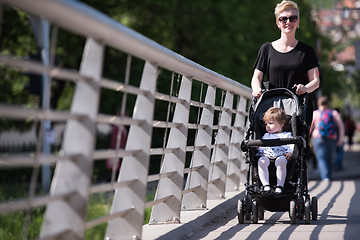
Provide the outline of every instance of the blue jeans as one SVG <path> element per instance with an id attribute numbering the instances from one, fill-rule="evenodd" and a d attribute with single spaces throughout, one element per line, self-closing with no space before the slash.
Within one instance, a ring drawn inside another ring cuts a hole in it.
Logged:
<path id="1" fill-rule="evenodd" d="M 340 169 L 342 169 L 342 161 L 344 153 L 344 144 L 340 145 L 342 146 L 337 146 L 336 149 L 336 153 L 335 166 Z"/>
<path id="2" fill-rule="evenodd" d="M 320 174 L 322 180 L 329 179 L 331 179 L 332 173 L 332 169 L 333 157 L 336 151 L 336 147 L 337 141 L 335 140 L 326 139 L 322 138 L 314 138 L 313 141 L 313 145 L 315 150 L 316 158 L 317 156 L 318 167 Z"/>

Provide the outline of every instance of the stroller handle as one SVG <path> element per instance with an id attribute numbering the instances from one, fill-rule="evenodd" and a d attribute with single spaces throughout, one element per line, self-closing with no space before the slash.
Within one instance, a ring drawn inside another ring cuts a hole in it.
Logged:
<path id="1" fill-rule="evenodd" d="M 264 139 L 250 140 L 243 140 L 241 144 L 241 150 L 244 152 L 248 151 L 249 148 L 254 147 L 260 147 L 277 146 L 286 145 L 288 144 L 303 145 L 304 149 L 306 146 L 306 142 L 304 138 L 300 136 L 297 136 L 293 138 Z"/>

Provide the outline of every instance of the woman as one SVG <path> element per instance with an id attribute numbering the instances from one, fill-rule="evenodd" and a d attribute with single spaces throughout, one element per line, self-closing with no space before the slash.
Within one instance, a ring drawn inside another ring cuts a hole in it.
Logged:
<path id="1" fill-rule="evenodd" d="M 326 181 L 331 180 L 332 174 L 332 167 L 333 157 L 335 154 L 336 146 L 341 146 L 344 141 L 344 125 L 341 118 L 340 114 L 335 110 L 330 109 L 328 106 L 328 98 L 325 96 L 318 98 L 318 110 L 314 111 L 313 116 L 313 121 L 311 125 L 310 131 L 312 132 L 313 144 L 315 151 L 318 164 L 319 172 L 320 170 L 321 179 Z M 322 125 L 322 120 L 323 122 L 325 118 L 329 123 L 332 121 L 335 123 L 332 129 L 328 129 L 324 131 L 325 129 Z M 325 111 L 329 112 L 327 116 L 325 116 Z"/>
<path id="2" fill-rule="evenodd" d="M 268 89 L 279 88 L 284 88 L 291 89 L 296 86 L 296 94 L 301 95 L 312 92 L 319 87 L 319 65 L 317 57 L 313 48 L 305 43 L 298 41 L 295 37 L 296 29 L 299 28 L 300 19 L 297 4 L 292 1 L 283 1 L 275 7 L 276 26 L 280 29 L 281 33 L 280 38 L 272 42 L 268 42 L 262 45 L 259 51 L 258 56 L 254 65 L 254 73 L 251 81 L 252 93 L 254 97 L 259 98 L 262 93 L 263 76 L 267 75 L 269 85 Z M 307 121 L 310 126 L 312 118 L 312 104 L 309 104 L 307 114 Z"/>

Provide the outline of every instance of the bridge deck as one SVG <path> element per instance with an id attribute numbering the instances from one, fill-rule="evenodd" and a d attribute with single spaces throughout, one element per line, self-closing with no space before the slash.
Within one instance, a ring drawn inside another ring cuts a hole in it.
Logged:
<path id="1" fill-rule="evenodd" d="M 182 238 L 187 239 L 338 239 L 358 239 L 360 234 L 360 145 L 356 144 L 351 152 L 345 147 L 345 154 L 343 162 L 345 170 L 340 172 L 334 172 L 334 181 L 330 182 L 321 182 L 317 171 L 312 168 L 312 164 L 309 162 L 309 188 L 311 196 L 317 196 L 318 200 L 318 220 L 305 225 L 304 221 L 297 220 L 295 225 L 291 225 L 288 212 L 270 212 L 266 211 L 264 220 L 259 220 L 259 224 L 250 224 L 248 221 L 243 225 L 238 224 L 236 209 L 236 205 L 237 199 L 242 198 L 243 193 L 230 195 L 226 196 L 225 200 L 213 201 L 209 202 L 209 211 L 195 212 L 183 212 L 181 218 L 182 224 L 163 226 L 144 226 L 143 233 L 144 239 L 178 239 Z"/>

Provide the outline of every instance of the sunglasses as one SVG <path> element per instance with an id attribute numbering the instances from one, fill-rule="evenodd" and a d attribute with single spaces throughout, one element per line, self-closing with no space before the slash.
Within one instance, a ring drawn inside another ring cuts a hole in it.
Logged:
<path id="1" fill-rule="evenodd" d="M 288 20 L 293 23 L 296 22 L 297 22 L 298 18 L 298 16 L 294 15 L 293 15 L 289 17 L 283 16 L 284 17 L 279 17 L 279 22 L 284 23 L 288 22 L 286 21 Z"/>

